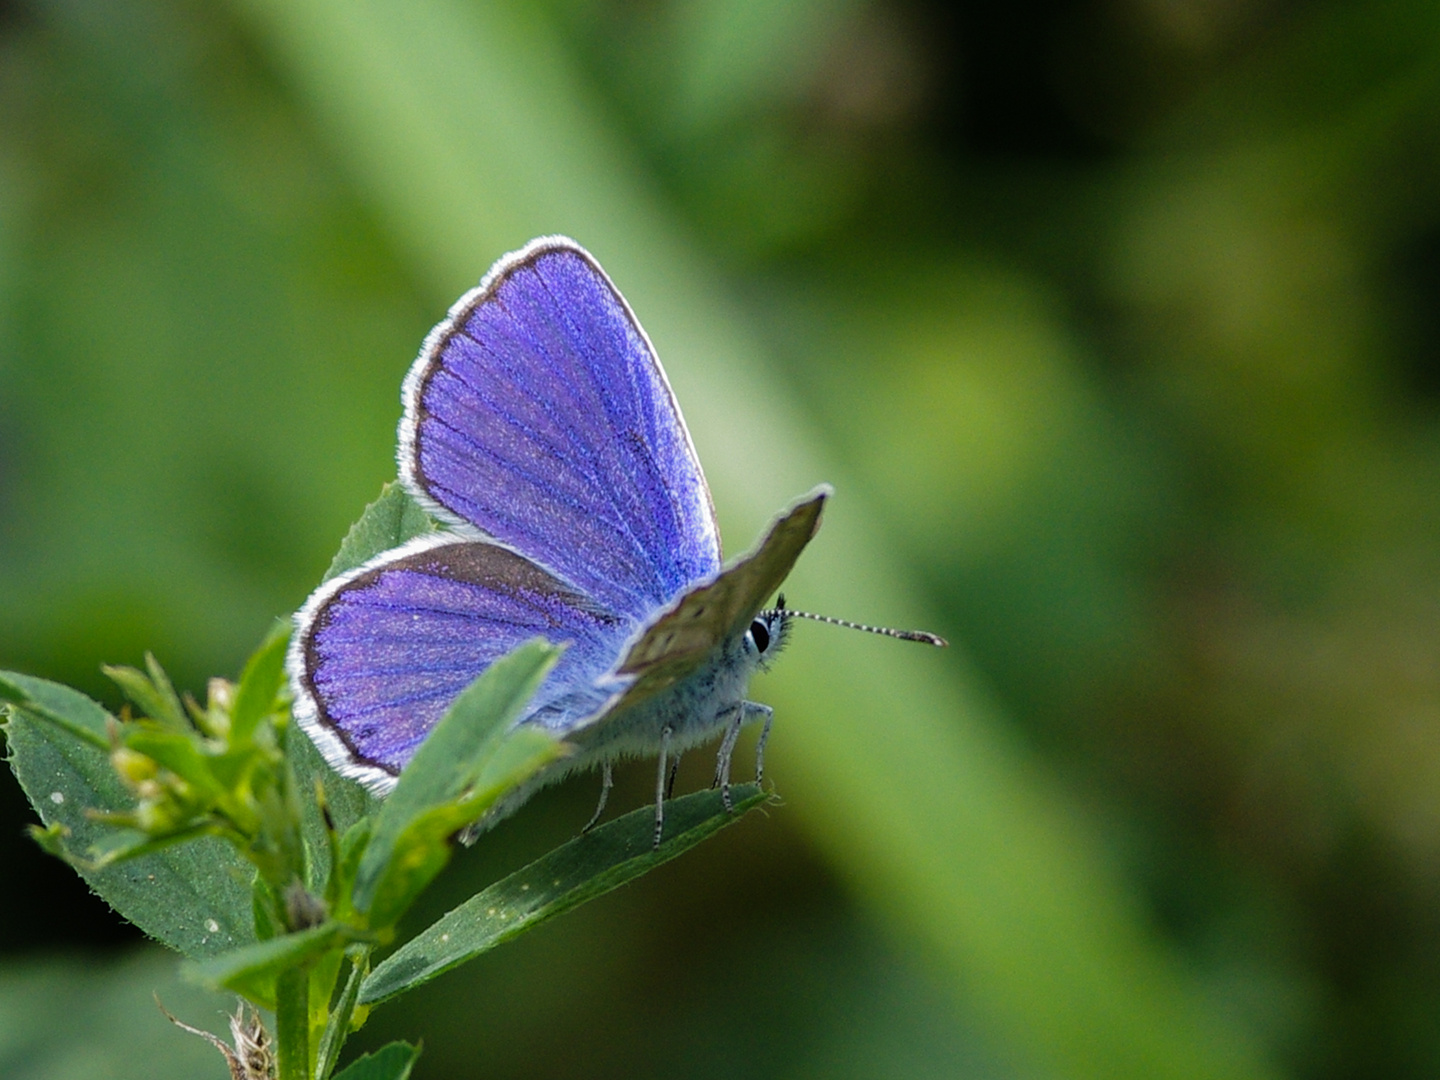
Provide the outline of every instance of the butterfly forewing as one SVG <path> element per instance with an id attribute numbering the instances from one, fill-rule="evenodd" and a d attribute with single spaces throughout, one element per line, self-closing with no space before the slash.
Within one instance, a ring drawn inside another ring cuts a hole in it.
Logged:
<path id="1" fill-rule="evenodd" d="M 473 527 L 515 549 L 609 609 L 645 620 L 683 588 L 720 570 L 720 547 L 710 497 L 680 412 L 648 341 L 621 296 L 590 256 L 571 241 L 550 237 L 500 261 L 479 288 L 461 300 L 429 337 L 407 381 L 400 453 L 401 476 L 453 524 Z"/>

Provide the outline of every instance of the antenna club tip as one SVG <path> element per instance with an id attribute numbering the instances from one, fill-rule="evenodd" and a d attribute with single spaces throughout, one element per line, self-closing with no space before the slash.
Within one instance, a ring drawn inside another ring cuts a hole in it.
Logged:
<path id="1" fill-rule="evenodd" d="M 808 619 L 842 627 L 887 636 L 895 639 L 910 641 L 940 647 L 947 647 L 949 643 L 942 637 L 925 631 L 913 630 L 906 630 L 862 624 L 834 617 L 785 608 L 781 596 L 775 609 L 768 609 L 768 613 L 787 617 Z"/>
<path id="2" fill-rule="evenodd" d="M 921 631 L 909 631 L 899 634 L 903 639 L 931 645 L 940 648 L 948 647 L 949 643 L 947 639 L 932 633 Z"/>

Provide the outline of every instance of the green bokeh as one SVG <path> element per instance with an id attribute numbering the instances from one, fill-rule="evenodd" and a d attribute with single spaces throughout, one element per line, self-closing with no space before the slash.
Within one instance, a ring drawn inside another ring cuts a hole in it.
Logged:
<path id="1" fill-rule="evenodd" d="M 956 641 L 946 655 L 807 625 L 756 693 L 778 709 L 770 775 L 787 801 L 656 874 L 377 1013 L 373 1039 L 424 1036 L 422 1076 L 1426 1076 L 1440 1066 L 1440 588 L 1440 19 L 1424 4 L 867 4 L 850 0 L 489 3 L 308 0 L 28 0 L 0 9 L 0 664 L 104 692 L 97 665 L 157 652 L 183 687 L 235 669 L 272 621 L 304 600 L 353 518 L 392 474 L 399 382 L 425 331 L 496 256 L 543 232 L 572 233 L 602 260 L 653 335 L 693 430 L 733 553 L 787 500 L 824 479 L 838 488 L 826 525 L 788 587 L 792 603 L 866 621 L 926 625 Z M 43 958 L 103 935 L 63 923 L 63 879 L 42 877 L 1 904 L 10 970 L 57 1003 L 92 992 Z M 579 781 L 546 795 L 452 868 L 435 909 L 570 834 L 594 793 Z M 29 878 L 36 860 L 14 840 L 0 851 Z M 643 768 L 615 796 L 644 802 Z"/>

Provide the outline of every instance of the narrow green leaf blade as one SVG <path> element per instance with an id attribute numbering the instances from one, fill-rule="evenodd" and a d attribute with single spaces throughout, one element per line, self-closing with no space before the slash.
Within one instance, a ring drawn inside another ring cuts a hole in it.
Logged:
<path id="1" fill-rule="evenodd" d="M 474 783 L 502 741 L 507 730 L 553 666 L 561 650 L 537 638 L 494 663 L 465 690 L 436 725 L 402 773 L 396 787 L 382 805 L 371 841 L 358 871 L 354 895 L 357 910 L 368 911 L 376 891 L 395 854 L 397 842 L 416 819 L 461 796 Z"/>
<path id="2" fill-rule="evenodd" d="M 276 980 L 281 974 L 313 960 L 348 941 L 351 931 L 340 923 L 328 922 L 306 930 L 282 935 L 186 965 L 183 971 L 188 979 L 213 988 L 229 989 L 266 1008 L 274 1009 Z"/>
<path id="3" fill-rule="evenodd" d="M 444 867 L 454 852 L 453 836 L 485 814 L 503 795 L 528 779 L 540 769 L 562 756 L 567 747 L 553 735 L 535 728 L 521 727 L 506 736 L 490 757 L 474 787 L 462 799 L 445 802 L 414 817 L 394 843 L 392 856 L 373 893 L 368 912 L 373 926 L 392 926 Z"/>
<path id="4" fill-rule="evenodd" d="M 147 651 L 145 655 L 146 669 L 153 687 L 162 704 L 166 722 L 180 730 L 190 730 L 191 724 L 187 713 L 168 675 L 153 654 Z"/>
<path id="5" fill-rule="evenodd" d="M 77 854 L 113 847 L 117 832 L 88 818 L 87 808 L 116 812 L 132 809 L 134 800 L 111 768 L 105 731 L 109 716 L 100 705 L 69 687 L 18 674 L 2 673 L 0 684 L 20 693 L 28 704 L 13 710 L 4 727 L 12 770 L 45 825 L 61 825 L 71 832 L 66 847 Z M 253 871 L 225 841 L 203 838 L 98 870 L 80 870 L 87 883 L 119 913 L 151 936 L 187 956 L 204 958 L 253 941 L 250 894 Z M 37 710 L 64 721 L 64 725 L 38 718 Z"/>
<path id="6" fill-rule="evenodd" d="M 718 790 L 695 793 L 666 803 L 665 836 L 658 850 L 653 848 L 653 807 L 640 808 L 558 848 L 528 866 L 486 888 L 401 947 L 374 970 L 361 987 L 360 1001 L 372 1005 L 422 984 L 545 921 L 609 891 L 678 856 L 769 798 L 757 785 L 747 784 L 731 789 L 736 814 L 726 814 Z"/>
<path id="7" fill-rule="evenodd" d="M 365 1055 L 353 1062 L 337 1075 L 333 1080 L 407 1080 L 420 1053 L 420 1048 L 401 1042 L 394 1042 L 373 1053 Z"/>
<path id="8" fill-rule="evenodd" d="M 320 1041 L 317 1056 L 316 1076 L 322 1080 L 326 1080 L 333 1072 L 343 1045 L 350 1032 L 360 986 L 368 971 L 368 952 L 358 955 L 352 954 L 349 958 L 349 971 L 344 985 L 330 1013 Z"/>
<path id="9" fill-rule="evenodd" d="M 508 733 L 488 758 L 475 782 L 474 790 L 466 799 L 467 803 L 483 804 L 487 808 L 508 791 L 527 780 L 540 768 L 564 756 L 572 749 L 551 733 L 532 726 L 523 726 Z"/>
<path id="10" fill-rule="evenodd" d="M 324 577 L 327 581 L 366 562 L 371 558 L 395 547 L 416 536 L 434 530 L 434 522 L 397 481 L 384 485 L 379 497 L 369 505 L 348 532 Z"/>
<path id="11" fill-rule="evenodd" d="M 168 678 L 153 657 L 148 652 L 146 657 L 149 673 L 125 666 L 102 665 L 102 672 L 117 685 L 128 700 L 139 710 L 140 714 L 173 731 L 187 732 L 193 729 Z"/>
<path id="12" fill-rule="evenodd" d="M 277 699 L 285 682 L 285 658 L 291 627 L 288 619 L 277 622 L 258 649 L 248 660 L 236 692 L 231 712 L 231 728 L 230 737 L 232 745 L 243 745 L 251 738 L 256 728 L 265 717 L 275 711 Z"/>

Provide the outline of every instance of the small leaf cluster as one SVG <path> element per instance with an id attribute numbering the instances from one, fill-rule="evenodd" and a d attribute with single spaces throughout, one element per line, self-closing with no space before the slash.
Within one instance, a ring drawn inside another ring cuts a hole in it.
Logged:
<path id="1" fill-rule="evenodd" d="M 223 1048 L 233 1076 L 249 1080 L 404 1080 L 419 1051 L 396 1043 L 335 1073 L 346 1037 L 363 1024 L 372 1008 L 679 854 L 732 820 L 713 790 L 674 800 L 667 810 L 667 839 L 655 850 L 650 809 L 635 811 L 570 842 L 485 889 L 373 965 L 372 956 L 395 945 L 398 922 L 456 853 L 457 839 L 520 785 L 570 750 L 548 732 L 515 723 L 562 650 L 536 639 L 493 664 L 455 700 L 381 803 L 329 770 L 291 722 L 284 669 L 287 627 L 268 634 L 235 683 L 212 679 L 204 707 L 178 693 L 153 657 L 141 669 L 106 668 L 131 705 L 118 717 L 71 689 L 20 674 L 0 673 L 0 707 L 12 767 L 44 824 L 33 831 L 44 847 L 63 857 L 121 914 L 186 957 L 189 976 L 273 1013 L 272 1057 Z M 329 573 L 341 572 L 429 527 L 428 520 L 399 488 L 390 487 L 352 530 Z M 751 784 L 735 789 L 737 811 L 757 805 L 766 797 Z"/>
<path id="2" fill-rule="evenodd" d="M 350 1027 L 357 1023 L 356 1004 L 371 948 L 392 942 L 397 922 L 449 860 L 455 849 L 454 836 L 484 815 L 499 797 L 559 755 L 561 743 L 528 729 L 512 729 L 514 721 L 557 658 L 559 650 L 537 640 L 491 666 L 446 714 L 386 802 L 341 834 L 327 825 L 326 884 L 322 899 L 308 905 L 310 925 L 296 924 L 293 902 L 283 905 L 287 920 L 279 926 L 266 914 L 276 908 L 263 877 L 257 877 L 256 904 L 257 943 L 196 964 L 193 974 L 209 984 L 226 987 L 275 1012 L 282 1026 L 289 995 L 303 999 L 311 1062 L 306 1074 L 325 1080 Z M 350 975 L 333 1004 L 344 954 L 350 958 Z M 308 986 L 290 986 L 297 972 L 308 971 Z M 285 1051 L 282 1039 L 280 1052 L 283 1074 Z"/>
<path id="3" fill-rule="evenodd" d="M 212 679 L 204 709 L 187 697 L 183 704 L 161 666 L 147 654 L 145 672 L 126 667 L 103 668 L 140 714 L 139 719 L 124 718 L 110 726 L 112 766 L 136 797 L 135 807 L 122 811 L 96 811 L 94 818 L 129 832 L 127 839 L 101 855 L 100 865 L 121 861 L 201 835 L 218 835 L 231 842 L 274 895 L 285 895 L 304 881 L 305 864 L 295 780 L 285 761 L 283 742 L 288 724 L 284 666 L 288 629 L 277 625 L 248 663 L 238 686 L 222 679 Z M 305 902 L 296 898 L 294 918 L 282 918 L 278 909 L 271 912 L 276 921 L 293 930 L 305 921 Z"/>

